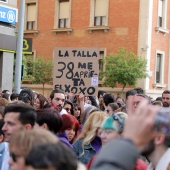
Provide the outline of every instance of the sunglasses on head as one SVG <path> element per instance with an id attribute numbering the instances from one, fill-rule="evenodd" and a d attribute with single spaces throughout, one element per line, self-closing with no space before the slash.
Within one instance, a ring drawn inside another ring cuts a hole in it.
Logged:
<path id="1" fill-rule="evenodd" d="M 118 115 L 116 114 L 112 114 L 113 119 L 116 120 L 119 126 L 120 130 L 119 129 L 120 133 L 123 131 L 124 123 L 123 119 Z"/>
<path id="2" fill-rule="evenodd" d="M 19 157 L 21 157 L 12 152 L 10 152 L 10 157 L 12 158 L 13 162 L 17 162 L 17 158 Z"/>
<path id="3" fill-rule="evenodd" d="M 69 108 L 65 108 L 66 111 L 71 111 L 73 109 Z"/>

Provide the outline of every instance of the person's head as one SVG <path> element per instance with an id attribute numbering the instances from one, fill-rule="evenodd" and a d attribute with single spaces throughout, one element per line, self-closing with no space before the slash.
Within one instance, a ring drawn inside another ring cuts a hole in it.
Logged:
<path id="1" fill-rule="evenodd" d="M 77 136 L 77 133 L 79 129 L 79 123 L 77 119 L 73 116 L 69 114 L 63 114 L 62 116 L 63 124 L 61 130 L 60 128 L 60 132 L 64 132 L 65 131 L 68 137 L 68 140 L 71 144 Z"/>
<path id="2" fill-rule="evenodd" d="M 95 137 L 95 136 L 99 136 L 98 132 L 101 127 L 103 121 L 104 121 L 107 116 L 103 111 L 97 111 L 93 113 L 87 118 L 87 119 L 83 127 L 82 131 L 78 137 L 78 139 L 83 139 L 83 145 L 89 144 Z"/>
<path id="3" fill-rule="evenodd" d="M 3 98 L 0 97 L 0 107 L 1 107 L 5 108 L 9 103 L 9 101 L 7 99 Z"/>
<path id="4" fill-rule="evenodd" d="M 124 99 L 122 97 L 118 96 L 116 99 L 116 102 L 124 103 Z"/>
<path id="5" fill-rule="evenodd" d="M 168 150 L 168 149 L 170 146 L 170 136 L 168 135 L 166 135 L 161 133 L 152 139 L 142 148 L 141 153 L 144 156 L 149 159 L 155 156 L 156 155 L 160 157 L 162 156 L 161 154 L 167 150 Z M 159 151 L 160 155 L 156 154 L 157 151 L 157 154 Z"/>
<path id="6" fill-rule="evenodd" d="M 162 97 L 158 97 L 157 96 L 156 101 L 161 101 L 162 103 Z"/>
<path id="7" fill-rule="evenodd" d="M 60 89 L 56 89 L 52 91 L 50 95 L 50 101 L 53 107 L 59 111 L 59 113 L 62 109 L 64 105 L 65 100 L 65 96 L 63 91 Z"/>
<path id="8" fill-rule="evenodd" d="M 91 113 L 92 114 L 94 112 L 99 111 L 98 108 L 97 108 L 94 106 L 91 105 L 87 107 L 86 108 L 84 111 L 82 122 L 82 124 L 84 124 Z"/>
<path id="9" fill-rule="evenodd" d="M 162 107 L 162 102 L 158 100 L 159 101 L 153 100 L 155 101 L 151 102 L 152 105 L 156 105 Z"/>
<path id="10" fill-rule="evenodd" d="M 47 100 L 43 95 L 39 94 L 37 94 L 34 104 L 34 106 L 35 110 L 44 108 L 44 106 L 47 102 Z"/>
<path id="11" fill-rule="evenodd" d="M 11 157 L 10 158 L 9 162 L 11 169 L 12 170 L 24 170 L 25 168 L 25 159 L 28 154 L 30 151 L 34 146 L 36 147 L 40 144 L 45 144 L 45 143 L 49 144 L 52 143 L 56 143 L 59 141 L 57 137 L 53 134 L 50 132 L 43 129 L 33 129 L 29 131 L 25 130 L 23 130 L 18 132 L 14 135 L 11 138 L 9 145 L 9 149 Z"/>
<path id="12" fill-rule="evenodd" d="M 150 100 L 148 96 L 143 94 L 136 94 L 134 97 L 134 102 L 133 103 L 134 109 L 138 108 L 139 103 L 145 99 L 147 99 L 147 100 L 150 105 Z"/>
<path id="13" fill-rule="evenodd" d="M 24 88 L 20 93 L 18 99 L 18 100 L 22 100 L 24 103 L 29 104 L 32 106 L 34 105 L 34 93 L 31 89 L 27 88 Z"/>
<path id="14" fill-rule="evenodd" d="M 109 103 L 111 103 L 115 102 L 115 98 L 113 94 L 111 93 L 107 93 L 103 96 L 103 100 L 105 107 L 108 106 Z"/>
<path id="15" fill-rule="evenodd" d="M 115 102 L 113 103 L 109 103 L 107 107 L 107 111 L 106 109 L 108 115 L 111 116 L 119 107 L 117 103 Z"/>
<path id="16" fill-rule="evenodd" d="M 36 123 L 41 127 L 50 131 L 55 134 L 60 131 L 60 130 L 62 126 L 62 119 L 60 115 L 57 111 L 56 109 L 49 108 L 46 108 L 42 109 L 36 110 L 37 116 Z"/>
<path id="17" fill-rule="evenodd" d="M 144 94 L 144 90 L 140 87 L 137 87 L 133 89 L 136 90 L 137 94 Z"/>
<path id="18" fill-rule="evenodd" d="M 102 127 L 101 135 L 101 139 L 103 144 L 104 144 L 110 141 L 110 140 L 118 138 L 122 133 L 124 128 L 125 121 L 127 117 L 127 114 L 122 112 L 119 112 L 105 119 L 102 124 L 101 129 Z"/>
<path id="19" fill-rule="evenodd" d="M 162 157 L 163 154 L 169 149 L 170 145 L 169 125 L 169 121 L 170 115 L 169 117 L 170 109 L 170 108 L 160 108 L 159 106 L 159 111 L 158 109 L 157 114 L 154 121 L 153 131 L 158 132 L 144 147 L 142 150 L 142 154 L 148 158 L 151 158 L 156 156 L 158 158 Z"/>
<path id="20" fill-rule="evenodd" d="M 78 104 L 74 104 L 74 116 L 79 120 L 80 120 L 81 112 L 81 108 Z"/>
<path id="21" fill-rule="evenodd" d="M 74 115 L 74 110 L 73 103 L 68 100 L 65 100 L 64 104 L 64 108 L 67 112 L 69 114 Z"/>
<path id="22" fill-rule="evenodd" d="M 133 96 L 137 94 L 137 91 L 133 89 L 129 90 L 126 92 L 126 103 L 128 101 L 128 97 L 131 96 Z"/>
<path id="23" fill-rule="evenodd" d="M 77 160 L 74 155 L 72 151 L 68 148 L 64 146 L 61 142 L 56 143 L 58 144 L 42 144 L 32 148 L 32 149 L 26 158 L 26 162 L 27 168 L 26 170 L 77 170 L 77 166 L 78 164 Z"/>
<path id="24" fill-rule="evenodd" d="M 104 95 L 105 95 L 106 92 L 102 90 L 99 90 L 98 93 L 98 98 L 100 102 L 102 100 Z"/>
<path id="25" fill-rule="evenodd" d="M 162 94 L 162 99 L 163 107 L 170 107 L 170 91 L 169 90 L 165 90 Z"/>
<path id="26" fill-rule="evenodd" d="M 10 139 L 12 135 L 19 131 L 23 129 L 32 129 L 35 123 L 36 117 L 36 113 L 33 107 L 29 105 L 21 103 L 22 104 L 12 104 L 14 103 L 7 105 L 4 111 L 4 121 L 5 123 L 2 129 L 4 133 L 5 137 L 5 141 L 9 142 Z"/>
<path id="27" fill-rule="evenodd" d="M 2 93 L 4 94 L 7 93 L 5 94 L 10 94 L 9 90 L 3 90 Z"/>
<path id="28" fill-rule="evenodd" d="M 9 101 L 10 101 L 10 94 L 6 93 L 2 93 L 2 98 L 4 98 Z"/>
<path id="29" fill-rule="evenodd" d="M 13 101 L 17 101 L 19 96 L 19 94 L 17 93 L 12 93 L 10 96 L 10 100 Z"/>

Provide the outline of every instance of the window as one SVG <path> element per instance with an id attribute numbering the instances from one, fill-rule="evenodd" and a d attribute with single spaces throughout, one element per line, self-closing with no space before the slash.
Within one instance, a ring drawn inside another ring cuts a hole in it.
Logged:
<path id="1" fill-rule="evenodd" d="M 106 25 L 107 8 L 107 1 L 105 0 L 95 0 L 95 7 L 94 22 L 94 26 L 102 26 Z"/>
<path id="2" fill-rule="evenodd" d="M 103 60 L 105 56 L 105 50 L 100 50 L 99 53 L 100 56 L 99 61 L 99 80 L 102 80 L 102 76 L 101 72 L 104 71 L 104 65 Z"/>
<path id="3" fill-rule="evenodd" d="M 32 30 L 37 30 L 37 4 L 36 2 L 32 2 L 30 3 L 26 3 L 26 17 L 25 30 L 34 31 Z"/>
<path id="4" fill-rule="evenodd" d="M 70 28 L 70 21 L 71 15 L 70 8 L 71 0 L 57 0 L 56 7 L 56 17 L 55 21 L 56 19 L 55 26 L 57 28 Z"/>
<path id="5" fill-rule="evenodd" d="M 164 54 L 165 56 L 164 52 L 158 51 L 157 50 L 156 57 L 156 83 L 161 84 L 163 84 L 163 80 L 164 76 L 163 78 L 164 72 L 164 68 L 163 70 L 164 66 L 163 68 L 164 64 Z"/>
<path id="6" fill-rule="evenodd" d="M 60 1 L 59 6 L 59 28 L 64 28 L 68 27 L 69 17 L 69 1 Z"/>
<path id="7" fill-rule="evenodd" d="M 109 28 L 108 23 L 108 14 L 109 4 L 109 0 L 91 0 L 90 17 L 90 24 L 87 28 L 87 29 L 89 32 L 90 33 L 94 32 L 92 31 L 103 30 L 104 32 L 108 32 Z"/>
<path id="8" fill-rule="evenodd" d="M 107 26 L 108 24 L 108 14 L 109 0 L 91 0 L 91 7 L 90 16 L 91 14 L 90 19 L 90 26 Z"/>
<path id="9" fill-rule="evenodd" d="M 167 13 L 167 0 L 157 0 L 159 1 L 158 6 L 158 25 L 157 23 L 158 27 L 166 28 Z"/>

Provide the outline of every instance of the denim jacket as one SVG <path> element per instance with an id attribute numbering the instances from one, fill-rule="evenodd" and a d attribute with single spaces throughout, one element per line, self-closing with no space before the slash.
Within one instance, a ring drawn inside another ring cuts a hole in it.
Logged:
<path id="1" fill-rule="evenodd" d="M 9 170 L 9 166 L 8 162 L 10 157 L 9 156 L 8 143 L 4 142 L 0 143 L 0 170 Z"/>
<path id="2" fill-rule="evenodd" d="M 75 154 L 78 160 L 84 164 L 87 164 L 96 153 L 95 149 L 93 148 L 91 144 L 87 145 L 84 145 L 83 149 L 82 146 L 83 139 L 80 140 L 78 140 L 74 143 L 73 144 L 73 151 Z M 83 151 L 84 149 L 84 153 L 83 155 Z"/>

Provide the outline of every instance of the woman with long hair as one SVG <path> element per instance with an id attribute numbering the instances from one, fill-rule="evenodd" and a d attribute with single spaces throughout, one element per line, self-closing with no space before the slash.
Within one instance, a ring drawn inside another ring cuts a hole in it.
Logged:
<path id="1" fill-rule="evenodd" d="M 37 94 L 36 98 L 34 102 L 34 106 L 35 110 L 44 108 L 44 107 L 47 103 L 47 99 L 42 95 L 41 94 Z"/>
<path id="2" fill-rule="evenodd" d="M 73 150 L 78 160 L 82 162 L 83 164 L 87 164 L 90 160 L 99 150 L 102 144 L 101 142 L 100 135 L 100 128 L 102 123 L 105 119 L 108 116 L 101 111 L 97 111 L 93 113 L 87 118 L 87 120 L 84 125 L 82 131 L 78 137 L 78 140 L 74 143 L 73 144 Z"/>
<path id="3" fill-rule="evenodd" d="M 75 103 L 74 106 L 74 116 L 78 121 L 80 125 L 81 110 L 81 107 L 79 105 Z"/>
<path id="4" fill-rule="evenodd" d="M 74 115 L 74 107 L 72 102 L 68 100 L 65 100 L 64 104 L 64 108 L 67 112 L 69 114 Z"/>

